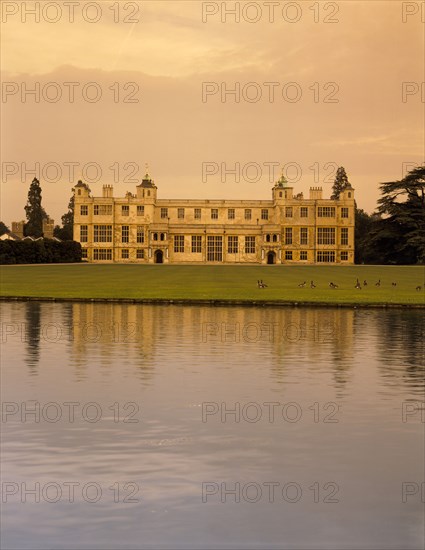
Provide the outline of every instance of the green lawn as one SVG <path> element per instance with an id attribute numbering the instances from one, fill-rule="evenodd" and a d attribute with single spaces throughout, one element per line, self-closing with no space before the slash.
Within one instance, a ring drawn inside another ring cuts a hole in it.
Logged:
<path id="1" fill-rule="evenodd" d="M 74 264 L 60 265 L 1 266 L 1 296 L 19 297 L 86 298 L 112 298 L 220 300 L 306 302 L 344 304 L 425 304 L 425 268 L 421 266 L 251 266 L 113 265 Z M 368 286 L 359 291 L 354 288 L 357 277 L 368 282 Z M 261 279 L 269 286 L 265 289 L 257 289 L 257 279 Z M 329 289 L 329 281 L 338 284 L 338 289 Z M 299 288 L 297 284 L 307 280 L 306 288 Z M 310 280 L 315 282 L 316 288 L 310 289 Z M 379 278 L 382 282 L 380 287 L 374 286 Z M 423 286 L 421 291 L 415 290 L 418 285 Z M 396 288 L 391 285 L 392 281 L 397 283 Z"/>

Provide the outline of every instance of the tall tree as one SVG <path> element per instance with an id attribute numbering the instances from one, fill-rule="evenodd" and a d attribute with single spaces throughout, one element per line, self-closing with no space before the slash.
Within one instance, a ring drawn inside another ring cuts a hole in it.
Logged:
<path id="1" fill-rule="evenodd" d="M 41 204 L 42 200 L 42 190 L 38 179 L 34 178 L 29 188 L 27 204 L 25 207 L 27 222 L 24 228 L 24 232 L 26 236 L 40 237 L 43 236 L 43 220 L 48 218 L 46 213 Z"/>
<path id="2" fill-rule="evenodd" d="M 337 170 L 333 186 L 332 191 L 331 199 L 339 199 L 340 193 L 344 190 L 350 185 L 345 169 L 341 165 Z"/>
<path id="3" fill-rule="evenodd" d="M 6 224 L 4 222 L 0 221 L 0 236 L 4 234 L 9 232 L 10 231 Z"/>
<path id="4" fill-rule="evenodd" d="M 54 236 L 62 240 L 73 240 L 73 234 L 74 212 L 74 194 L 72 194 L 68 204 L 68 211 L 61 217 L 62 223 L 62 227 L 58 226 L 55 226 L 54 231 Z"/>
<path id="5" fill-rule="evenodd" d="M 392 248 L 399 256 L 397 263 L 425 263 L 425 165 L 413 169 L 401 180 L 380 184 L 381 197 L 378 201 L 378 211 L 382 217 L 381 227 L 375 238 L 382 240 L 383 236 L 392 242 Z"/>

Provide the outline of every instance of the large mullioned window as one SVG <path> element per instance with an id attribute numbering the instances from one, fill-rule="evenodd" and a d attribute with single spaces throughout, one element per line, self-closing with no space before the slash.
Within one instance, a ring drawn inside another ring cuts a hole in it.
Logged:
<path id="1" fill-rule="evenodd" d="M 228 236 L 228 253 L 234 254 L 239 252 L 238 251 L 239 247 L 238 246 L 238 236 Z"/>
<path id="2" fill-rule="evenodd" d="M 223 240 L 222 236 L 207 236 L 207 261 L 214 261 L 218 262 L 223 260 Z"/>
<path id="3" fill-rule="evenodd" d="M 317 244 L 320 245 L 334 245 L 335 243 L 335 228 L 324 227 L 322 228 L 319 227 L 317 230 Z"/>
<path id="4" fill-rule="evenodd" d="M 96 242 L 112 242 L 112 225 L 94 225 L 94 234 L 93 241 Z"/>
<path id="5" fill-rule="evenodd" d="M 174 238 L 174 252 L 177 253 L 183 253 L 184 251 L 184 235 L 175 235 Z"/>

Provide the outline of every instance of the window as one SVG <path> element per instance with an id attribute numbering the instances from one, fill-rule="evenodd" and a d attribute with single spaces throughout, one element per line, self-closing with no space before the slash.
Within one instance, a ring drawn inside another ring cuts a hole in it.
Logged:
<path id="1" fill-rule="evenodd" d="M 278 240 L 278 236 L 277 234 L 273 234 L 272 239 L 273 242 L 277 242 Z"/>
<path id="2" fill-rule="evenodd" d="M 94 236 L 93 241 L 96 242 L 112 242 L 112 225 L 94 225 Z"/>
<path id="3" fill-rule="evenodd" d="M 341 218 L 348 218 L 349 216 L 349 209 L 346 207 L 342 207 L 341 210 Z"/>
<path id="4" fill-rule="evenodd" d="M 294 252 L 286 250 L 288 251 L 285 251 L 285 260 L 293 260 L 293 253 Z"/>
<path id="5" fill-rule="evenodd" d="M 142 226 L 137 226 L 137 228 L 136 239 L 137 243 L 144 243 L 144 227 Z"/>
<path id="6" fill-rule="evenodd" d="M 261 219 L 264 220 L 268 220 L 269 218 L 269 213 L 268 209 L 262 209 L 261 212 Z"/>
<path id="7" fill-rule="evenodd" d="M 129 249 L 122 249 L 121 252 L 121 258 L 124 259 L 129 259 Z"/>
<path id="8" fill-rule="evenodd" d="M 306 227 L 301 227 L 300 230 L 300 245 L 308 245 L 308 228 Z"/>
<path id="9" fill-rule="evenodd" d="M 308 217 L 308 207 L 301 207 L 300 210 L 300 217 Z"/>
<path id="10" fill-rule="evenodd" d="M 124 216 L 129 216 L 129 205 L 122 205 L 121 210 L 121 215 Z"/>
<path id="11" fill-rule="evenodd" d="M 88 242 L 88 226 L 86 225 L 81 225 L 80 228 L 80 242 Z"/>
<path id="12" fill-rule="evenodd" d="M 288 245 L 292 245 L 293 243 L 293 231 L 291 227 L 286 227 L 285 230 L 285 244 Z"/>
<path id="13" fill-rule="evenodd" d="M 333 251 L 318 251 L 317 254 L 317 262 L 322 263 L 326 263 L 335 262 L 335 252 Z"/>
<path id="14" fill-rule="evenodd" d="M 153 233 L 152 236 L 152 240 L 154 241 L 158 241 L 158 233 Z"/>
<path id="15" fill-rule="evenodd" d="M 285 210 L 285 217 L 290 218 L 294 217 L 293 216 L 293 208 L 291 207 L 286 207 Z"/>
<path id="16" fill-rule="evenodd" d="M 318 217 L 335 217 L 335 207 L 318 207 Z"/>
<path id="17" fill-rule="evenodd" d="M 222 256 L 223 240 L 221 236 L 207 236 L 207 261 L 222 261 Z"/>
<path id="18" fill-rule="evenodd" d="M 229 208 L 228 211 L 228 219 L 230 220 L 234 220 L 235 218 L 235 209 L 231 208 Z"/>
<path id="19" fill-rule="evenodd" d="M 245 253 L 247 253 L 251 254 L 256 252 L 255 240 L 255 236 L 245 236 Z"/>
<path id="20" fill-rule="evenodd" d="M 238 236 L 228 236 L 228 253 L 238 253 Z"/>
<path id="21" fill-rule="evenodd" d="M 300 251 L 300 260 L 307 260 L 307 251 Z"/>
<path id="22" fill-rule="evenodd" d="M 137 216 L 144 216 L 144 206 L 142 205 L 138 205 L 137 208 Z"/>
<path id="23" fill-rule="evenodd" d="M 192 236 L 192 248 L 191 246 L 192 253 L 201 253 L 202 251 L 202 236 L 194 235 L 196 236 Z"/>
<path id="24" fill-rule="evenodd" d="M 94 249 L 94 256 L 93 254 L 94 260 L 112 260 L 112 249 Z"/>
<path id="25" fill-rule="evenodd" d="M 82 259 L 87 259 L 88 255 L 88 253 L 87 249 L 83 248 L 82 251 Z"/>
<path id="26" fill-rule="evenodd" d="M 201 219 L 201 209 L 199 208 L 195 208 L 194 211 L 194 219 Z"/>
<path id="27" fill-rule="evenodd" d="M 341 261 L 347 261 L 348 259 L 348 253 L 347 251 L 343 251 L 342 253 L 341 251 L 340 257 Z"/>
<path id="28" fill-rule="evenodd" d="M 185 209 L 183 208 L 178 208 L 177 211 L 177 215 L 178 219 L 184 219 L 185 215 Z"/>
<path id="29" fill-rule="evenodd" d="M 112 215 L 112 205 L 108 205 L 94 205 L 94 215 Z"/>
<path id="30" fill-rule="evenodd" d="M 218 209 L 211 209 L 211 219 L 218 219 Z"/>
<path id="31" fill-rule="evenodd" d="M 80 208 L 80 215 L 84 216 L 88 215 L 88 206 L 86 205 L 81 205 Z"/>
<path id="32" fill-rule="evenodd" d="M 144 249 L 140 249 L 140 248 L 136 250 L 136 258 L 139 259 L 144 259 Z"/>
<path id="33" fill-rule="evenodd" d="M 267 234 L 266 237 L 266 242 L 270 242 L 270 236 L 271 238 L 270 234 Z"/>
<path id="34" fill-rule="evenodd" d="M 129 241 L 129 226 L 127 225 L 123 225 L 121 228 L 121 242 L 124 243 L 128 243 Z"/>
<path id="35" fill-rule="evenodd" d="M 183 253 L 184 251 L 184 235 L 175 235 L 174 238 L 174 252 L 177 253 Z"/>
<path id="36" fill-rule="evenodd" d="M 320 228 L 320 226 L 317 230 L 317 244 L 322 245 L 336 244 L 335 243 L 335 228 L 330 228 L 328 227 Z"/>
<path id="37" fill-rule="evenodd" d="M 348 198 L 351 198 L 351 192 L 348 192 Z"/>
<path id="38" fill-rule="evenodd" d="M 245 220 L 251 220 L 252 218 L 252 210 L 250 209 L 245 209 L 245 216 L 244 214 Z"/>
<path id="39" fill-rule="evenodd" d="M 166 236 L 166 234 L 165 233 L 161 233 L 160 236 L 160 240 L 163 241 L 165 240 Z"/>
<path id="40" fill-rule="evenodd" d="M 348 245 L 348 228 L 341 228 L 341 245 Z"/>
<path id="41" fill-rule="evenodd" d="M 160 216 L 163 220 L 164 219 L 168 218 L 168 208 L 161 208 L 160 212 Z"/>

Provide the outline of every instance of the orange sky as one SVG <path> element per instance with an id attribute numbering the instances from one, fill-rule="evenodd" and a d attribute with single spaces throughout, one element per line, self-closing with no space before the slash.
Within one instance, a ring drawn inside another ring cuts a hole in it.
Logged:
<path id="1" fill-rule="evenodd" d="M 418 2 L 377 1 L 335 2 L 227 2 L 226 7 L 239 10 L 239 22 L 217 2 L 167 0 L 150 2 L 74 2 L 73 22 L 67 2 L 39 3 L 39 21 L 30 13 L 36 2 L 2 2 L 2 202 L 1 219 L 7 223 L 23 218 L 28 188 L 38 163 L 45 210 L 58 222 L 65 211 L 73 185 L 83 172 L 94 194 L 100 195 L 102 183 L 113 183 L 116 196 L 135 189 L 147 162 L 161 198 L 270 198 L 271 179 L 277 179 L 282 167 L 297 191 L 307 191 L 311 185 L 323 185 L 325 195 L 329 197 L 334 167 L 343 165 L 355 190 L 358 206 L 373 212 L 379 194 L 378 183 L 403 177 L 403 167 L 424 163 L 424 67 L 423 58 L 425 5 Z M 233 94 L 219 95 L 239 86 L 238 103 Z M 25 92 L 38 86 L 39 96 Z M 236 168 L 239 177 L 223 170 Z M 202 97 L 207 82 L 211 93 Z M 214 175 L 205 175 L 206 164 Z"/>

